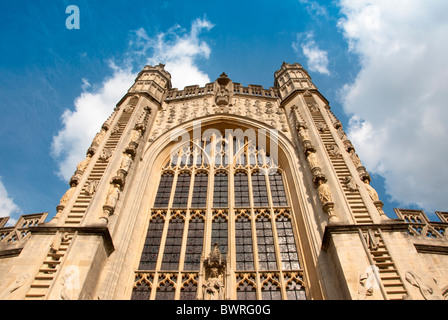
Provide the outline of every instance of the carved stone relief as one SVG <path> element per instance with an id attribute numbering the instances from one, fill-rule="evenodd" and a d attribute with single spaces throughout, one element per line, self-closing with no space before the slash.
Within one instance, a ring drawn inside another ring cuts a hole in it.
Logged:
<path id="1" fill-rule="evenodd" d="M 407 271 L 405 277 L 410 284 L 419 289 L 421 294 L 425 300 L 444 300 L 443 294 L 438 286 L 437 282 L 435 279 L 430 283 L 423 281 L 417 274 L 412 271 Z"/>

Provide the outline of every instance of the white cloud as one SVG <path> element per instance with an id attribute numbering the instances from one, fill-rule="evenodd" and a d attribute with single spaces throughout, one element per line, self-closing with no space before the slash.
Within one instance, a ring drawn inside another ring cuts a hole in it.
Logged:
<path id="1" fill-rule="evenodd" d="M 15 204 L 13 200 L 9 195 L 0 177 L 0 218 L 3 217 L 11 217 L 14 213 L 18 213 L 20 212 L 20 208 Z M 16 220 L 10 219 L 11 220 L 7 223 L 10 225 L 10 224 L 14 224 Z"/>
<path id="2" fill-rule="evenodd" d="M 136 39 L 132 42 L 141 48 L 138 51 L 140 55 L 149 56 L 146 63 L 154 65 L 160 63 L 166 64 L 165 69 L 169 71 L 172 77 L 172 85 L 182 90 L 185 86 L 194 84 L 203 85 L 211 81 L 208 75 L 201 71 L 196 64 L 196 60 L 200 58 L 208 59 L 211 52 L 211 49 L 205 41 L 200 40 L 199 36 L 203 30 L 210 30 L 214 25 L 206 19 L 196 19 L 193 23 L 189 32 L 177 25 L 169 29 L 167 32 L 158 34 L 157 37 L 152 38 L 148 36 L 145 30 L 141 28 L 135 32 Z M 151 51 L 151 55 L 147 54 Z"/>
<path id="3" fill-rule="evenodd" d="M 75 171 L 77 163 L 83 159 L 95 135 L 100 129 L 103 122 L 109 117 L 117 103 L 126 93 L 133 83 L 137 74 L 142 68 L 145 63 L 155 65 L 162 63 L 166 64 L 165 69 L 171 73 L 173 85 L 182 88 L 187 85 L 196 84 L 204 84 L 210 81 L 207 75 L 198 69 L 196 59 L 209 57 L 211 51 L 206 42 L 199 40 L 200 33 L 204 30 L 210 30 L 213 26 L 207 19 L 197 19 L 192 24 L 189 32 L 176 25 L 166 32 L 150 37 L 142 27 L 134 32 L 123 62 L 119 63 L 110 62 L 110 66 L 113 72 L 112 76 L 106 78 L 98 85 L 91 85 L 87 79 L 83 77 L 81 86 L 83 90 L 82 94 L 74 101 L 74 110 L 66 109 L 62 116 L 62 128 L 53 139 L 51 154 L 58 164 L 57 174 L 61 179 L 68 181 Z M 133 70 L 132 66 L 137 66 L 137 71 Z"/>
<path id="4" fill-rule="evenodd" d="M 379 0 L 374 2 L 367 0 L 340 0 L 341 12 L 344 16 L 339 22 L 339 26 L 348 42 L 351 51 L 359 55 L 361 63 L 361 69 L 354 82 L 345 86 L 341 93 L 345 112 L 352 117 L 347 130 L 349 135 L 366 166 L 371 172 L 378 173 L 384 177 L 388 194 L 403 206 L 416 204 L 426 210 L 448 210 L 448 166 L 446 166 L 448 133 L 448 109 L 445 104 L 448 99 L 448 74 L 446 58 L 448 53 L 448 44 L 446 36 L 448 32 L 448 21 L 444 15 L 448 10 L 448 2 L 444 0 L 425 1 L 421 0 Z"/>
<path id="5" fill-rule="evenodd" d="M 328 16 L 328 12 L 326 8 L 318 3 L 317 1 L 309 0 L 299 0 L 299 3 L 304 4 L 306 7 L 309 14 L 313 17 L 314 15 L 326 17 Z"/>
<path id="6" fill-rule="evenodd" d="M 329 61 L 327 52 L 319 48 L 317 43 L 315 42 L 313 33 L 310 32 L 304 35 L 300 33 L 297 37 L 297 41 L 292 44 L 294 51 L 298 54 L 303 54 L 307 61 L 307 68 L 309 71 L 316 72 L 327 75 L 330 75 L 330 71 L 328 69 Z"/>

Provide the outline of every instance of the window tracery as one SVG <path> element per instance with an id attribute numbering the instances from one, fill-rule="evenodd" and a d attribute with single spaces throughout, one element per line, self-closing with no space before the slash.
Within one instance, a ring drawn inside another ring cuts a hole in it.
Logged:
<path id="1" fill-rule="evenodd" d="M 194 300 L 200 295 L 201 258 L 217 243 L 224 259 L 233 265 L 235 281 L 234 294 L 237 299 L 306 299 L 305 288 L 292 217 L 282 171 L 263 148 L 255 146 L 247 137 L 218 137 L 213 134 L 204 139 L 189 142 L 172 154 L 163 167 L 149 223 L 148 230 L 134 284 L 132 299 L 149 299 L 151 290 L 153 300 L 171 299 Z M 154 279 L 158 279 L 155 286 Z"/>

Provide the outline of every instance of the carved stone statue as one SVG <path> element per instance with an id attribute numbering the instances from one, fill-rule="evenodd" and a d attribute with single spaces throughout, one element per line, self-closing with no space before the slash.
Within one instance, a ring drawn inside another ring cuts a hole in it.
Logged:
<path id="1" fill-rule="evenodd" d="M 358 186 L 351 176 L 347 176 L 344 181 L 346 185 L 350 192 L 356 192 L 358 190 Z"/>
<path id="2" fill-rule="evenodd" d="M 79 163 L 77 166 L 77 170 L 82 171 L 80 172 L 84 172 L 84 171 L 90 162 L 91 158 L 91 154 L 89 154 L 91 153 L 87 154 L 86 158 L 80 162 Z"/>
<path id="3" fill-rule="evenodd" d="M 110 207 L 115 208 L 115 206 L 118 201 L 120 194 L 120 185 L 116 184 L 109 192 L 107 196 L 105 205 Z"/>
<path id="4" fill-rule="evenodd" d="M 102 141 L 106 133 L 106 131 L 103 127 L 96 135 L 93 140 L 92 145 L 93 146 L 98 146 Z"/>
<path id="5" fill-rule="evenodd" d="M 355 152 L 355 150 L 351 149 L 349 153 L 349 155 L 351 159 L 355 166 L 355 167 L 359 168 L 358 167 L 362 166 L 361 162 L 358 156 Z"/>
<path id="6" fill-rule="evenodd" d="M 298 129 L 298 133 L 300 138 L 302 142 L 307 141 L 311 140 L 310 139 L 308 131 L 305 127 L 301 126 Z"/>
<path id="7" fill-rule="evenodd" d="M 89 180 L 86 182 L 85 189 L 85 193 L 90 196 L 92 196 L 96 191 L 97 187 L 99 183 L 99 181 L 97 180 Z"/>
<path id="8" fill-rule="evenodd" d="M 317 122 L 316 124 L 318 131 L 322 132 L 323 133 L 329 130 L 328 129 L 328 128 L 326 124 L 321 122 Z"/>
<path id="9" fill-rule="evenodd" d="M 68 189 L 61 199 L 60 202 L 59 206 L 61 206 L 65 207 L 69 201 L 76 189 L 76 184 L 74 183 L 72 183 L 70 189 Z"/>
<path id="10" fill-rule="evenodd" d="M 319 163 L 318 161 L 315 153 L 310 151 L 308 151 L 306 152 L 308 161 L 310 165 L 311 169 L 318 167 L 319 167 Z"/>
<path id="11" fill-rule="evenodd" d="M 328 152 L 330 155 L 331 156 L 338 158 L 342 156 L 339 147 L 335 144 L 331 145 L 327 145 L 327 148 Z"/>
<path id="12" fill-rule="evenodd" d="M 369 179 L 364 179 L 364 184 L 368 192 L 371 199 L 375 202 L 379 201 L 379 197 L 377 192 L 376 191 L 370 184 L 370 183 Z"/>
<path id="13" fill-rule="evenodd" d="M 218 268 L 211 268 L 210 272 L 210 276 L 203 286 L 203 299 L 206 300 L 223 300 L 224 298 L 224 285 L 223 283 L 219 278 Z"/>
<path id="14" fill-rule="evenodd" d="M 123 171 L 128 172 L 132 164 L 133 160 L 131 155 L 127 153 L 124 153 L 121 164 L 120 169 L 125 170 Z"/>
<path id="15" fill-rule="evenodd" d="M 219 248 L 219 244 L 215 243 L 213 248 L 210 253 L 208 257 L 204 262 L 204 268 L 205 280 L 202 289 L 203 300 L 225 300 L 225 286 L 224 282 L 226 271 L 226 261 L 223 257 L 221 253 Z"/>
<path id="16" fill-rule="evenodd" d="M 320 199 L 323 205 L 324 205 L 329 202 L 332 202 L 332 197 L 331 192 L 329 187 L 324 181 L 320 180 L 319 179 L 318 185 L 319 183 L 318 190 Z"/>
<path id="17" fill-rule="evenodd" d="M 100 154 L 99 159 L 104 160 L 102 161 L 106 161 L 112 156 L 113 152 L 113 149 L 108 148 L 104 148 L 102 151 L 101 156 Z"/>

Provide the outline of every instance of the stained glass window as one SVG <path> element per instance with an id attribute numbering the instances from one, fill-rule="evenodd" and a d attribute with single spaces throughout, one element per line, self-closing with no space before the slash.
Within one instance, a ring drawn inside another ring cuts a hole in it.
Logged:
<path id="1" fill-rule="evenodd" d="M 259 172 L 254 172 L 251 177 L 252 179 L 253 198 L 255 207 L 264 207 L 269 206 L 268 196 L 267 191 L 265 176 L 263 173 Z"/>
<path id="2" fill-rule="evenodd" d="M 203 245 L 204 227 L 205 223 L 203 218 L 199 216 L 195 216 L 190 220 L 189 225 L 189 229 L 187 239 L 186 253 L 185 254 L 184 270 L 195 271 L 199 271 L 202 251 Z"/>
<path id="3" fill-rule="evenodd" d="M 248 178 L 246 173 L 244 172 L 237 172 L 234 176 L 234 189 L 235 207 L 249 207 L 250 205 L 249 189 L 248 182 Z"/>
<path id="4" fill-rule="evenodd" d="M 276 220 L 278 239 L 283 270 L 289 270 L 300 269 L 298 255 L 293 233 L 291 222 L 289 218 L 283 215 L 279 215 Z"/>
<path id="5" fill-rule="evenodd" d="M 270 183 L 271 194 L 273 205 L 273 206 L 277 206 L 284 207 L 288 206 L 285 190 L 281 173 L 277 171 L 268 175 Z"/>
<path id="6" fill-rule="evenodd" d="M 178 270 L 180 254 L 182 242 L 183 232 L 184 226 L 184 222 L 183 218 L 179 216 L 176 216 L 170 220 L 169 225 L 168 232 L 166 238 L 163 260 L 161 270 Z"/>
<path id="7" fill-rule="evenodd" d="M 162 216 L 156 216 L 151 220 L 149 225 L 148 230 L 145 241 L 140 263 L 139 270 L 154 270 L 156 265 L 159 249 L 160 244 L 165 221 Z"/>
<path id="8" fill-rule="evenodd" d="M 237 270 L 254 270 L 254 262 L 252 242 L 252 235 L 251 222 L 249 218 L 245 216 L 241 216 L 236 219 L 235 226 L 235 232 L 236 254 L 236 266 Z"/>
<path id="9" fill-rule="evenodd" d="M 274 240 L 273 235 L 271 221 L 268 217 L 263 214 L 257 217 L 256 222 L 256 229 L 258 249 L 259 266 L 260 270 L 278 270 L 277 263 L 275 252 Z"/>
<path id="10" fill-rule="evenodd" d="M 187 207 L 189 192 L 191 175 L 187 172 L 183 172 L 178 175 L 177 179 L 177 183 L 175 191 L 175 193 L 173 201 L 173 207 L 176 208 L 185 208 Z"/>
<path id="11" fill-rule="evenodd" d="M 157 194 L 154 206 L 156 208 L 161 208 L 168 207 L 170 198 L 173 181 L 174 177 L 172 173 L 166 173 L 162 175 Z"/>
<path id="12" fill-rule="evenodd" d="M 191 207 L 194 208 L 202 208 L 206 207 L 207 194 L 208 186 L 208 174 L 205 172 L 200 172 L 195 175 L 194 186 L 193 190 Z"/>
<path id="13" fill-rule="evenodd" d="M 228 177 L 226 173 L 221 171 L 215 174 L 214 184 L 213 203 L 213 207 L 218 208 L 227 207 L 228 205 Z"/>
<path id="14" fill-rule="evenodd" d="M 213 220 L 212 223 L 212 230 L 211 245 L 212 247 L 215 243 L 219 244 L 221 253 L 224 254 L 228 253 L 227 252 L 228 232 L 228 222 L 226 218 L 221 215 L 216 215 Z"/>

